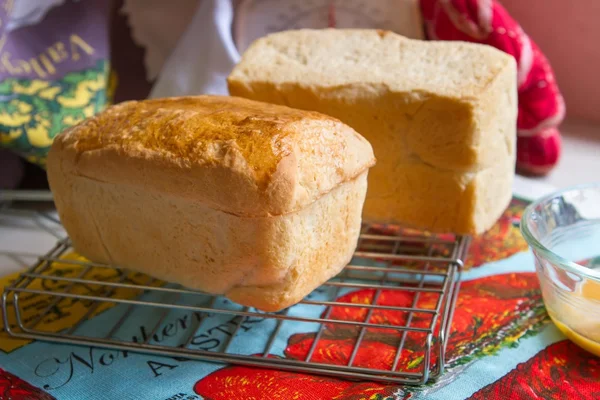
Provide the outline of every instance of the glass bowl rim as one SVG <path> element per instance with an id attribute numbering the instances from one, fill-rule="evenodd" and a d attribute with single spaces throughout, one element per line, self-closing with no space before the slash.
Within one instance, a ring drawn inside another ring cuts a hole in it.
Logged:
<path id="1" fill-rule="evenodd" d="M 526 241 L 535 251 L 540 253 L 548 260 L 560 268 L 587 278 L 600 282 L 600 271 L 596 271 L 583 266 L 573 261 L 568 260 L 555 253 L 542 244 L 531 232 L 527 225 L 527 221 L 529 221 L 536 207 L 554 198 L 569 192 L 585 189 L 600 189 L 600 182 L 577 185 L 564 188 L 542 197 L 530 203 L 525 210 L 521 218 L 520 227 L 521 232 Z"/>

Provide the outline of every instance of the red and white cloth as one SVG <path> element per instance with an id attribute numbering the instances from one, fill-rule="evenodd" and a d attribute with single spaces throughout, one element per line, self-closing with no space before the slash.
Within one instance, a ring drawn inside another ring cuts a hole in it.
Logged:
<path id="1" fill-rule="evenodd" d="M 517 152 L 517 167 L 523 172 L 535 174 L 545 174 L 557 163 L 560 155 L 561 143 L 558 127 L 565 115 L 565 104 L 548 61 L 538 47 L 527 35 L 519 25 L 496 0 L 420 0 L 427 38 L 433 40 L 460 40 L 490 45 L 514 56 L 518 66 L 518 78 L 519 110 L 517 124 L 518 131 Z"/>

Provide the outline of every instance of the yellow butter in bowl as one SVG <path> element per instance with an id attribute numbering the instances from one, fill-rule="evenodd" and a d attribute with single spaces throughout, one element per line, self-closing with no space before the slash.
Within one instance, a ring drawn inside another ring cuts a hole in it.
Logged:
<path id="1" fill-rule="evenodd" d="M 559 330 L 573 342 L 587 351 L 600 357 L 600 314 L 585 310 L 594 309 L 600 312 L 600 283 L 593 281 L 582 282 L 577 295 L 582 303 L 587 303 L 586 309 L 569 305 L 564 305 L 558 306 L 555 311 L 548 306 L 548 311 L 552 320 Z"/>
<path id="2" fill-rule="evenodd" d="M 591 353 L 600 356 L 600 248 L 600 183 L 564 189 L 532 203 L 526 210 L 521 221 L 521 230 L 535 257 L 535 264 L 545 304 L 549 314 L 556 325 L 570 340 Z"/>

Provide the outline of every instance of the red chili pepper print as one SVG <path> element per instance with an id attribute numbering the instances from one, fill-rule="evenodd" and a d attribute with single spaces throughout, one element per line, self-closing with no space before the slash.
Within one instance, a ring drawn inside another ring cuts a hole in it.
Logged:
<path id="1" fill-rule="evenodd" d="M 353 361 L 352 365 L 358 367 L 390 371 L 394 363 L 398 344 L 398 339 L 394 345 L 379 341 L 363 339 Z M 346 339 L 341 339 L 337 337 L 326 336 L 320 338 L 314 350 L 310 360 L 319 363 L 335 365 L 348 365 L 352 353 L 355 346 L 357 337 Z M 285 351 L 286 357 L 299 360 L 305 360 L 314 342 L 315 334 L 298 334 L 290 338 L 289 345 Z M 420 373 L 423 369 L 424 351 L 414 351 L 405 347 L 398 361 L 395 371 Z"/>
<path id="2" fill-rule="evenodd" d="M 513 343 L 520 337 L 547 319 L 543 307 L 537 280 L 534 273 L 521 273 L 491 276 L 463 283 L 458 299 L 446 355 L 449 369 L 468 362 L 474 357 L 483 357 L 493 353 L 499 348 Z M 238 398 L 253 399 L 307 399 L 322 398 L 345 399 L 372 399 L 409 398 L 414 390 L 424 390 L 369 382 L 360 383 L 319 376 L 275 370 L 231 366 L 221 369 L 205 377 L 195 385 L 196 393 L 213 400 Z M 396 330 L 383 328 L 367 328 L 363 334 L 361 345 L 356 352 L 352 365 L 389 371 L 397 361 L 396 371 L 422 372 L 425 365 L 422 333 L 419 338 L 412 333 L 406 336 L 401 354 L 396 361 L 396 353 L 403 335 Z M 325 364 L 347 365 L 353 353 L 361 328 L 331 323 L 324 326 L 317 345 L 312 349 L 317 333 L 301 333 L 290 336 L 284 354 L 286 359 L 305 360 L 312 348 L 311 361 Z M 384 305 L 410 306 L 414 298 L 414 291 L 383 291 L 379 295 L 377 304 Z M 366 321 L 366 310 L 359 307 L 336 306 L 332 308 L 328 318 L 347 321 Z M 396 311 L 378 310 L 371 315 L 370 322 L 384 324 L 408 324 L 407 318 Z M 337 301 L 363 304 L 372 302 L 376 292 L 371 288 L 342 295 Z M 436 300 L 429 292 L 416 302 L 421 307 L 433 308 Z M 431 320 L 413 317 L 410 326 L 428 326 Z M 434 351 L 430 363 L 434 366 L 438 361 Z"/>
<path id="3" fill-rule="evenodd" d="M 49 394 L 36 387 L 35 387 L 14 375 L 0 368 L 0 399 L 21 400 L 55 400 L 55 398 Z"/>
<path id="4" fill-rule="evenodd" d="M 304 374 L 277 370 L 238 366 L 231 366 L 219 370 L 209 375 L 195 384 L 194 391 L 205 399 L 210 400 L 228 400 L 233 399 L 260 400 L 264 399 L 275 400 L 303 399 L 312 400 L 317 398 L 355 400 L 364 399 L 381 400 L 389 398 L 396 389 L 390 386 L 380 385 L 368 382 L 355 382 L 337 379 L 330 377 Z"/>
<path id="5" fill-rule="evenodd" d="M 600 358 L 593 356 L 569 341 L 566 340 L 552 344 L 527 361 L 520 364 L 505 376 L 475 393 L 469 400 L 499 400 L 503 399 L 520 400 L 551 399 L 564 399 L 595 400 L 600 399 Z"/>

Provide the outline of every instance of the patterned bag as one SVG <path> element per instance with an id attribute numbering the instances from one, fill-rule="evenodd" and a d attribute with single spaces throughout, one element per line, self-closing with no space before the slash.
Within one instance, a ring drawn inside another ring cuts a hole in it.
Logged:
<path id="1" fill-rule="evenodd" d="M 46 154 L 55 136 L 63 130 L 102 110 L 107 105 L 109 68 L 108 55 L 108 14 L 110 2 L 99 0 L 70 1 L 66 6 L 59 0 L 39 2 L 6 0 L 0 7 L 0 146 L 14 150 L 29 161 L 44 166 Z"/>

